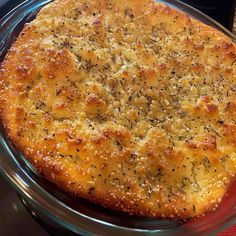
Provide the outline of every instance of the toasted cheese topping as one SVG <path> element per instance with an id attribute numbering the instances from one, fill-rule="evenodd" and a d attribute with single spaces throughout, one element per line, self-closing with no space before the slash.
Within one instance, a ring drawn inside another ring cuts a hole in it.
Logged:
<path id="1" fill-rule="evenodd" d="M 12 141 L 44 176 L 65 190 L 108 207 L 132 214 L 151 217 L 187 218 L 201 215 L 216 208 L 224 195 L 236 172 L 236 57 L 235 44 L 222 33 L 193 19 L 181 12 L 151 0 L 56 0 L 41 11 L 35 20 L 28 24 L 10 50 L 1 68 L 0 77 L 1 118 L 9 137 Z"/>

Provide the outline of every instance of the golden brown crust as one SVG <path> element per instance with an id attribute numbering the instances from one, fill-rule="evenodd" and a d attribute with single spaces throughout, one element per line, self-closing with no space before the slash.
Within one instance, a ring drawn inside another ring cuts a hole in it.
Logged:
<path id="1" fill-rule="evenodd" d="M 35 20 L 26 26 L 20 36 L 12 47 L 2 65 L 0 73 L 0 97 L 1 119 L 9 137 L 12 141 L 44 176 L 65 190 L 108 207 L 132 214 L 152 217 L 187 218 L 201 215 L 216 208 L 226 191 L 236 172 L 236 127 L 235 123 L 236 105 L 235 89 L 236 69 L 236 57 L 235 44 L 223 34 L 174 9 L 150 0 L 128 0 L 124 1 L 112 0 L 56 0 L 41 10 Z"/>

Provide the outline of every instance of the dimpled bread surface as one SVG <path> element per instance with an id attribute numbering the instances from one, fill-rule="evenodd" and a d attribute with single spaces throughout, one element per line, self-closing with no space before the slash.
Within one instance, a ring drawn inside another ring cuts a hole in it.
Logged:
<path id="1" fill-rule="evenodd" d="M 149 0 L 56 0 L 42 9 L 35 20 L 25 26 L 22 32 L 7 54 L 0 71 L 0 95 L 1 121 L 10 140 L 19 149 L 41 174 L 64 190 L 68 192 L 113 209 L 140 216 L 183 219 L 198 216 L 216 209 L 226 192 L 236 173 L 236 59 L 235 43 L 222 33 L 198 21 L 171 7 Z"/>

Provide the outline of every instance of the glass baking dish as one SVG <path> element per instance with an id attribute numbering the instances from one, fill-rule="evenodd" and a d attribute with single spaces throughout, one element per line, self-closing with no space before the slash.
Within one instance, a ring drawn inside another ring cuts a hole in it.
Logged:
<path id="1" fill-rule="evenodd" d="M 234 191 L 236 184 L 232 185 L 219 208 L 216 212 L 187 222 L 181 222 L 172 220 L 156 219 L 152 219 L 130 216 L 104 208 L 80 198 L 76 198 L 60 190 L 37 173 L 31 165 L 15 148 L 6 137 L 2 126 L 0 129 L 0 151 L 1 155 L 0 162 L 0 170 L 6 178 L 12 185 L 22 198 L 24 202 L 33 214 L 38 217 L 50 227 L 55 235 L 63 234 L 64 235 L 111 235 L 115 236 L 122 235 L 136 236 L 141 235 L 158 235 L 162 236 L 167 235 L 213 235 L 231 225 L 236 223 L 236 195 Z M 15 39 L 22 29 L 24 24 L 34 19 L 38 11 L 51 0 L 28 0 L 21 4 L 0 20 L 0 62 L 2 62 L 8 50 Z M 195 9 L 175 0 L 163 0 L 159 2 L 165 3 L 182 11 L 201 21 L 214 27 L 223 32 L 236 43 L 236 37 L 230 32 L 213 20 Z"/>

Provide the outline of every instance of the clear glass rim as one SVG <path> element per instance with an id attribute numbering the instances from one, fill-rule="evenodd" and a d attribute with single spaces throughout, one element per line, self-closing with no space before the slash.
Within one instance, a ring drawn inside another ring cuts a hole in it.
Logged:
<path id="1" fill-rule="evenodd" d="M 231 38 L 232 41 L 236 42 L 236 35 L 235 35 L 218 22 L 213 19 L 207 15 L 195 8 L 185 3 L 178 0 L 158 0 L 158 2 L 162 2 L 175 7 L 180 10 L 181 10 L 186 13 L 187 10 L 189 14 L 189 15 L 193 17 L 198 20 L 202 21 L 204 23 L 214 27 L 216 29 L 222 32 L 230 38 Z"/>
<path id="2" fill-rule="evenodd" d="M 6 178 L 23 197 L 26 197 L 29 202 L 38 206 L 40 210 L 54 221 L 66 228 L 76 233 L 81 233 L 88 235 L 91 230 L 91 225 L 93 224 L 92 234 L 98 234 L 105 230 L 107 234 L 120 235 L 166 235 L 175 234 L 179 232 L 190 233 L 200 233 L 206 230 L 211 230 L 212 234 L 220 231 L 236 222 L 236 211 L 231 215 L 212 225 L 204 225 L 200 228 L 195 228 L 185 227 L 184 224 L 176 228 L 163 230 L 164 229 L 149 229 L 129 228 L 102 221 L 83 214 L 69 207 L 48 192 L 34 181 L 26 170 L 22 168 L 13 150 L 14 149 L 5 136 L 3 129 L 1 127 L 0 134 L 0 147 L 1 155 L 5 158 L 0 158 L 0 170 Z M 0 54 L 6 51 L 6 43 L 13 30 L 22 19 L 51 1 L 52 0 L 29 0 L 20 4 L 0 20 Z M 224 33 L 235 42 L 236 38 L 233 34 L 218 23 L 199 11 L 179 1 L 173 0 L 161 0 L 158 2 L 162 2 L 178 9 L 216 28 Z"/>

